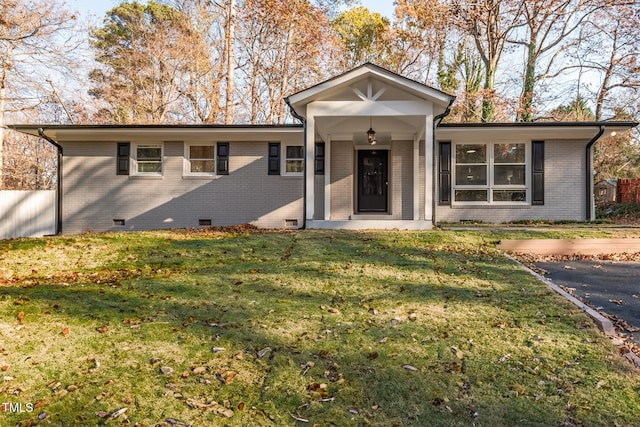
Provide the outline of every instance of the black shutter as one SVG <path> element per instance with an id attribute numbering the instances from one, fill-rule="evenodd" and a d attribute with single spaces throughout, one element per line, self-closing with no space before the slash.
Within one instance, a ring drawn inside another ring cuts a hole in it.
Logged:
<path id="1" fill-rule="evenodd" d="M 544 205 L 544 141 L 533 141 L 532 144 L 532 205 Z"/>
<path id="2" fill-rule="evenodd" d="M 315 175 L 325 175 L 325 143 L 315 143 Z"/>
<path id="3" fill-rule="evenodd" d="M 451 142 L 440 142 L 439 151 L 439 205 L 451 205 Z"/>
<path id="4" fill-rule="evenodd" d="M 268 160 L 268 175 L 280 175 L 280 143 L 269 143 Z"/>
<path id="5" fill-rule="evenodd" d="M 225 142 L 218 142 L 217 145 L 217 156 L 216 163 L 217 161 L 217 166 L 216 170 L 218 175 L 229 175 L 229 143 Z"/>
<path id="6" fill-rule="evenodd" d="M 129 175 L 130 155 L 130 143 L 126 142 L 118 142 L 117 145 L 117 175 Z"/>

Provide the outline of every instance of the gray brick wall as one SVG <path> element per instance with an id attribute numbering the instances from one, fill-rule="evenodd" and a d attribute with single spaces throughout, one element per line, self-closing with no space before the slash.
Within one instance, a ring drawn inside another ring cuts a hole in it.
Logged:
<path id="1" fill-rule="evenodd" d="M 354 190 L 353 172 L 354 164 L 354 154 L 353 143 L 350 141 L 333 141 L 331 148 L 331 160 L 330 164 L 332 189 L 331 194 L 331 220 L 347 220 L 353 213 L 353 207 L 352 202 Z"/>
<path id="2" fill-rule="evenodd" d="M 302 225 L 303 177 L 268 176 L 267 171 L 267 142 L 230 141 L 230 174 L 202 179 L 183 176 L 184 147 L 182 142 L 164 142 L 164 172 L 162 177 L 116 176 L 116 141 L 110 142 L 64 142 L 65 156 L 64 160 L 63 223 L 64 233 L 80 233 L 85 231 L 130 230 L 189 227 L 198 227 L 198 219 L 211 219 L 213 225 L 227 225 L 249 223 L 262 227 L 283 228 L 287 219 L 298 220 L 298 226 Z M 113 219 L 125 219 L 125 226 L 114 226 Z"/>
<path id="3" fill-rule="evenodd" d="M 468 206 L 436 206 L 436 218 L 438 222 L 455 222 L 471 220 L 493 223 L 497 223 L 521 220 L 571 220 L 582 221 L 586 220 L 585 178 L 585 149 L 587 141 L 562 141 L 546 140 L 545 145 L 545 204 L 540 206 L 492 206 L 488 207 Z"/>

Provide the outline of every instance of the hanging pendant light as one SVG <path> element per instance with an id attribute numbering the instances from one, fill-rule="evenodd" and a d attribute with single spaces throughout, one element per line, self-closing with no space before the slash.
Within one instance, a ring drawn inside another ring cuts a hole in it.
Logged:
<path id="1" fill-rule="evenodd" d="M 367 134 L 367 139 L 370 145 L 375 145 L 377 142 L 375 138 L 375 132 L 372 128 L 372 119 L 370 116 L 370 129 L 366 132 Z"/>

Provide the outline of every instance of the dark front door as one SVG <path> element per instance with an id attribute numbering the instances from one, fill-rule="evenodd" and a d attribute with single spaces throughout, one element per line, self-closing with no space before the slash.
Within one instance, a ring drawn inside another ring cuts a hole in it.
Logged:
<path id="1" fill-rule="evenodd" d="M 388 150 L 358 150 L 358 212 L 387 212 L 388 208 Z"/>

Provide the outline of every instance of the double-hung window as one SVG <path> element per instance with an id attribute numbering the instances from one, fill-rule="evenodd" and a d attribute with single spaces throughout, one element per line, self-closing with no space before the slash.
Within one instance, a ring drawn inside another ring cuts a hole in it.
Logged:
<path id="1" fill-rule="evenodd" d="M 493 144 L 493 173 L 492 202 L 526 202 L 527 198 L 526 147 L 524 143 L 501 143 L 499 144 Z"/>
<path id="2" fill-rule="evenodd" d="M 285 162 L 284 167 L 285 174 L 290 175 L 302 175 L 304 170 L 304 146 L 286 146 L 285 154 L 286 154 L 284 161 Z"/>
<path id="3" fill-rule="evenodd" d="M 522 204 L 528 202 L 528 188 L 527 143 L 459 143 L 455 144 L 454 157 L 453 203 L 464 204 Z"/>
<path id="4" fill-rule="evenodd" d="M 163 171 L 163 149 L 162 144 L 138 144 L 135 146 L 134 159 L 136 166 L 135 170 L 137 175 L 162 175 Z"/>
<path id="5" fill-rule="evenodd" d="M 215 173 L 215 146 L 213 143 L 207 144 L 197 143 L 199 144 L 185 144 L 185 175 L 198 176 L 213 176 Z"/>

